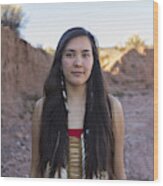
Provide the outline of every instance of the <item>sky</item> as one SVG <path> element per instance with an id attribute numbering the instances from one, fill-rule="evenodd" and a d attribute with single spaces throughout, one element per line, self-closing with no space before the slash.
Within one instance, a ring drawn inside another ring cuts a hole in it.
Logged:
<path id="1" fill-rule="evenodd" d="M 38 46 L 55 48 L 62 34 L 68 29 L 75 26 L 81 26 L 87 29 L 93 33 L 97 39 L 100 47 L 104 47 L 123 46 L 130 36 L 137 34 L 144 40 L 146 44 L 153 45 L 153 0 L 145 0 L 143 1 L 118 1 L 88 2 L 78 2 L 52 3 L 20 4 L 22 7 L 25 14 L 25 18 L 27 21 L 24 28 L 21 31 L 21 37 L 36 47 Z"/>

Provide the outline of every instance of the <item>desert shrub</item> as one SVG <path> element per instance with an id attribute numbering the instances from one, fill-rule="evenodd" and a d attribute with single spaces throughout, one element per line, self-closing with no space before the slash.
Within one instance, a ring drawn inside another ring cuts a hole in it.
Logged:
<path id="1" fill-rule="evenodd" d="M 139 50 L 141 48 L 145 48 L 146 47 L 145 42 L 139 37 L 140 36 L 136 34 L 134 35 L 128 39 L 128 41 L 126 43 L 126 48 L 129 49 L 134 49 Z"/>
<path id="2" fill-rule="evenodd" d="M 52 55 L 53 56 L 55 52 L 55 50 L 51 47 L 47 47 L 43 49 L 45 50 L 44 51 L 48 54 Z"/>
<path id="3" fill-rule="evenodd" d="M 25 15 L 22 10 L 22 7 L 18 5 L 2 5 L 1 8 L 1 26 L 7 26 L 11 28 L 9 29 L 11 29 L 18 35 L 20 35 L 19 29 L 23 27 L 25 23 L 24 17 Z"/>

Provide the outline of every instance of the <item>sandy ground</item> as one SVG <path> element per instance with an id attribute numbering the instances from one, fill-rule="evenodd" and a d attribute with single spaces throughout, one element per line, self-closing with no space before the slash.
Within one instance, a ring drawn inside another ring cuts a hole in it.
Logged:
<path id="1" fill-rule="evenodd" d="M 125 125 L 125 161 L 127 178 L 129 179 L 138 180 L 152 180 L 153 178 L 153 122 L 153 90 L 148 89 L 141 92 L 130 92 L 124 96 L 120 98 L 122 104 L 124 109 L 126 127 Z"/>

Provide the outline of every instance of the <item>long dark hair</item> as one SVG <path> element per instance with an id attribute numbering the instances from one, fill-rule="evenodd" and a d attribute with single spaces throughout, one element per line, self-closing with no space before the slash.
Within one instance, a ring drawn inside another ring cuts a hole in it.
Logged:
<path id="1" fill-rule="evenodd" d="M 61 60 L 63 51 L 66 46 L 71 39 L 80 36 L 86 36 L 90 41 L 92 47 L 94 62 L 91 74 L 87 82 L 86 108 L 84 122 L 84 133 L 85 155 L 85 168 L 86 178 L 92 178 L 94 174 L 97 176 L 99 172 L 107 171 L 109 175 L 109 179 L 112 179 L 114 175 L 113 166 L 113 140 L 112 127 L 111 112 L 110 103 L 105 89 L 101 70 L 100 68 L 98 52 L 95 39 L 93 35 L 88 31 L 83 28 L 79 27 L 75 27 L 68 30 L 63 34 L 59 42 L 56 50 L 53 64 L 48 77 L 45 83 L 44 88 L 45 99 L 43 107 L 42 115 L 42 119 L 40 141 L 39 147 L 40 151 L 40 159 L 39 168 L 41 172 L 41 176 L 43 176 L 48 161 L 51 167 L 49 177 L 53 177 L 57 169 L 60 173 L 60 167 L 66 167 L 68 159 L 68 134 L 67 130 L 68 128 L 67 124 L 68 120 L 68 113 L 65 107 L 64 100 L 62 95 L 61 76 L 62 78 L 61 64 Z"/>

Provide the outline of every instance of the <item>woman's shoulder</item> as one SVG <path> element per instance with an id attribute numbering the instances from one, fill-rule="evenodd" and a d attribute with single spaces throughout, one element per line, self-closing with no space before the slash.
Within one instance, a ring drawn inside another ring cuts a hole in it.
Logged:
<path id="1" fill-rule="evenodd" d="M 119 140 L 121 140 L 124 135 L 124 130 L 125 126 L 123 125 L 125 125 L 124 120 L 124 115 L 122 106 L 119 100 L 115 96 L 111 95 L 109 95 L 110 102 L 111 104 L 112 120 L 113 133 L 116 141 L 118 141 L 119 144 Z"/>
<path id="2" fill-rule="evenodd" d="M 123 108 L 121 103 L 118 98 L 110 94 L 108 95 L 109 97 L 110 102 L 111 106 L 111 110 L 114 124 L 115 123 L 123 122 L 124 118 Z"/>
<path id="3" fill-rule="evenodd" d="M 36 107 L 42 107 L 45 99 L 45 97 L 42 97 L 36 101 L 35 106 Z"/>
<path id="4" fill-rule="evenodd" d="M 34 109 L 34 115 L 41 115 L 42 111 L 45 98 L 46 97 L 42 97 L 36 101 Z"/>
<path id="5" fill-rule="evenodd" d="M 111 105 L 112 108 L 115 108 L 119 110 L 122 110 L 122 105 L 118 98 L 112 95 L 113 94 L 108 94 L 108 95 Z"/>

